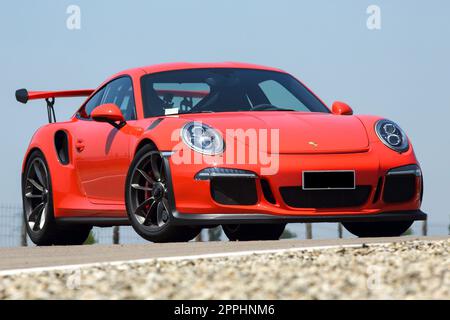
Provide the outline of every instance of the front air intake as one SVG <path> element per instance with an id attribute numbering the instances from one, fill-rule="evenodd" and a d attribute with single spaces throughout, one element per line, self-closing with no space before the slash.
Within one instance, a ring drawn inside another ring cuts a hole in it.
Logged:
<path id="1" fill-rule="evenodd" d="M 281 187 L 280 192 L 284 202 L 289 206 L 295 208 L 342 208 L 359 207 L 365 204 L 368 200 L 372 189 L 371 186 L 356 186 L 356 188 L 351 190 L 303 190 L 302 187 Z"/>
<path id="2" fill-rule="evenodd" d="M 401 167 L 395 168 L 389 171 L 386 176 L 383 194 L 383 201 L 386 203 L 400 203 L 409 201 L 413 199 L 416 193 L 418 179 L 422 179 L 422 173 L 420 167 L 416 165 L 409 165 Z"/>
<path id="3" fill-rule="evenodd" d="M 410 200 L 414 197 L 416 190 L 416 175 L 408 174 L 410 175 L 391 175 L 386 177 L 383 195 L 383 201 L 387 203 L 397 203 L 406 202 Z"/>
<path id="4" fill-rule="evenodd" d="M 218 177 L 211 179 L 210 185 L 211 189 L 211 196 L 217 203 L 225 205 L 253 205 L 257 203 L 258 198 L 256 188 L 256 180 L 254 179 L 233 177 Z"/>

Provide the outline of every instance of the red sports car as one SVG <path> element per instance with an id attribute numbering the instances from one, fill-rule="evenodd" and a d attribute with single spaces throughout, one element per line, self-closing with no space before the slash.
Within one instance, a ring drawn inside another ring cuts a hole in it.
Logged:
<path id="1" fill-rule="evenodd" d="M 350 106 L 336 101 L 330 110 L 319 98 L 297 79 L 282 70 L 243 63 L 174 63 L 126 70 L 113 76 L 94 90 L 58 91 L 16 91 L 16 99 L 23 103 L 36 99 L 45 99 L 50 123 L 38 129 L 31 141 L 23 163 L 22 182 L 24 216 L 30 238 L 38 245 L 67 244 L 82 244 L 93 226 L 131 225 L 145 239 L 155 242 L 190 241 L 203 229 L 221 225 L 229 240 L 250 240 L 279 239 L 287 223 L 302 222 L 341 222 L 352 233 L 358 236 L 397 236 L 405 232 L 415 220 L 422 220 L 427 217 L 420 209 L 423 191 L 422 173 L 408 137 L 395 122 L 375 116 L 353 115 Z M 54 108 L 55 98 L 89 96 L 69 121 L 56 123 Z"/>

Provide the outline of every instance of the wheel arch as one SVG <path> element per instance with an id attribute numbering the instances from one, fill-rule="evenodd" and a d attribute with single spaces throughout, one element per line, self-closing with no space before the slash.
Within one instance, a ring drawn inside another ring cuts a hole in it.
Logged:
<path id="1" fill-rule="evenodd" d="M 48 124 L 38 129 L 34 134 L 29 145 L 24 158 L 22 165 L 22 174 L 25 171 L 27 162 L 30 156 L 33 152 L 37 150 L 41 152 L 44 156 L 47 162 L 53 162 L 53 160 L 59 161 L 57 149 L 55 144 L 57 135 L 63 133 L 65 134 L 70 141 L 70 132 L 67 122 L 62 123 Z M 70 153 L 71 146 L 69 141 L 67 141 L 67 151 Z M 71 159 L 71 154 L 67 155 Z M 47 164 L 51 167 L 50 163 Z"/>
<path id="2" fill-rule="evenodd" d="M 38 151 L 43 154 L 44 154 L 40 147 L 35 146 L 35 147 L 30 148 L 27 152 L 25 157 L 24 158 L 22 166 L 22 170 L 21 175 L 22 173 L 22 179 L 25 172 L 26 168 L 26 167 L 31 156 L 33 152 Z"/>
<path id="3" fill-rule="evenodd" d="M 151 139 L 147 137 L 147 138 L 142 139 L 137 145 L 134 150 L 133 154 L 133 158 L 144 146 L 150 145 L 154 150 L 158 150 L 158 148 L 155 142 Z"/>

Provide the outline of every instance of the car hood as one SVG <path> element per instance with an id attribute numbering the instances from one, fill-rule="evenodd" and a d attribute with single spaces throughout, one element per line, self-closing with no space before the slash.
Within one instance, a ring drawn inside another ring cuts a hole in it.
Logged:
<path id="1" fill-rule="evenodd" d="M 308 153 L 346 153 L 367 151 L 369 147 L 369 142 L 366 130 L 361 121 L 355 116 L 343 116 L 324 113 L 298 112 L 277 112 L 250 112 L 201 114 L 183 115 L 182 117 L 190 120 L 202 122 L 220 131 L 225 136 L 233 136 L 229 130 L 240 130 L 247 131 L 247 135 L 238 134 L 234 137 L 241 142 L 249 145 L 250 141 L 248 137 L 255 133 L 260 140 L 268 141 L 263 130 L 271 137 L 270 129 L 278 129 L 279 135 L 279 144 L 278 148 L 269 142 L 266 146 L 259 141 L 259 150 L 264 152 L 289 154 Z M 248 129 L 256 131 L 251 133 Z"/>

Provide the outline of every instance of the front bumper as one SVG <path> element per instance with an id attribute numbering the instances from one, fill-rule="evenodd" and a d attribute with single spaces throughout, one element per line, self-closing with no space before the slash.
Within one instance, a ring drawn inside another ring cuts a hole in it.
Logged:
<path id="1" fill-rule="evenodd" d="M 267 176 L 257 174 L 256 180 L 256 197 L 251 198 L 246 205 L 236 204 L 230 205 L 221 203 L 212 197 L 212 179 L 199 179 L 198 173 L 211 166 L 211 160 L 206 164 L 189 164 L 177 165 L 172 163 L 170 153 L 165 153 L 166 169 L 171 178 L 169 199 L 173 210 L 172 217 L 181 224 L 196 224 L 209 225 L 230 223 L 325 222 L 358 221 L 415 220 L 426 220 L 426 215 L 420 211 L 421 202 L 422 180 L 421 176 L 415 179 L 415 188 L 411 198 L 407 201 L 397 202 L 384 198 L 383 193 L 389 171 L 396 168 L 414 165 L 418 164 L 412 149 L 402 154 L 397 153 L 390 150 L 380 143 L 373 143 L 369 152 L 342 154 L 288 154 L 280 155 L 278 174 Z M 356 185 L 369 188 L 367 198 L 363 201 L 347 206 L 338 202 L 339 206 L 313 207 L 296 206 L 286 201 L 286 195 L 283 195 L 283 187 L 287 187 L 301 189 L 302 181 L 302 172 L 307 170 L 354 170 L 356 174 Z M 258 166 L 246 165 L 227 166 L 227 167 L 248 172 L 258 172 Z M 273 199 L 269 199 L 264 193 L 262 184 L 263 180 L 267 181 L 273 192 Z"/>

